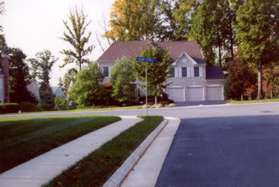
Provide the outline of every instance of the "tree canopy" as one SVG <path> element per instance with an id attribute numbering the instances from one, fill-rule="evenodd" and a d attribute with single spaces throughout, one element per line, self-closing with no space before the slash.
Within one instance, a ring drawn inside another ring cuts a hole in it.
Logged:
<path id="1" fill-rule="evenodd" d="M 74 64 L 78 65 L 80 71 L 81 69 L 83 64 L 88 63 L 89 63 L 88 55 L 90 54 L 93 49 L 93 45 L 89 44 L 90 42 L 91 32 L 88 32 L 87 29 L 90 22 L 88 21 L 86 16 L 82 10 L 78 10 L 76 9 L 75 11 L 71 11 L 68 20 L 63 22 L 66 29 L 66 30 L 63 35 L 62 39 L 69 44 L 70 44 L 71 48 L 62 50 L 61 54 L 65 55 L 64 61 L 65 61 L 64 65 L 61 67 L 63 67 L 68 64 Z"/>

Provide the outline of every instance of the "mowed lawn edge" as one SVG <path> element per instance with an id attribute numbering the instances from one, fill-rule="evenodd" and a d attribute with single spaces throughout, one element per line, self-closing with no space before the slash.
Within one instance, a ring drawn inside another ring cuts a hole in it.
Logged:
<path id="1" fill-rule="evenodd" d="M 5 121 L 1 120 L 0 125 L 0 173 L 4 172 L 14 167 L 51 150 L 77 138 L 94 131 L 113 123 L 122 119 L 120 117 L 106 116 L 103 117 L 99 116 L 87 116 L 87 117 L 43 118 L 36 118 L 25 120 L 9 120 Z"/>
<path id="2" fill-rule="evenodd" d="M 97 186 L 102 186 L 109 178 L 124 162 L 131 154 L 144 140 L 163 120 L 163 117 L 159 116 L 150 116 L 148 117 L 143 117 L 143 121 L 136 124 L 135 126 L 131 127 L 99 148 L 77 163 L 73 166 L 66 170 L 47 184 L 44 185 L 44 187 L 60 186 Z"/>

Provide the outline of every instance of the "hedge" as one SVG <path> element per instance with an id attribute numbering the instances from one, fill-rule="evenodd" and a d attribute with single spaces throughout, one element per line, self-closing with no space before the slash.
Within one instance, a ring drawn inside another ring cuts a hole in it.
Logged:
<path id="1" fill-rule="evenodd" d="M 7 103 L 3 104 L 0 104 L 0 114 L 13 113 L 19 113 L 17 112 L 21 109 L 20 108 L 19 104 L 15 103 Z"/>

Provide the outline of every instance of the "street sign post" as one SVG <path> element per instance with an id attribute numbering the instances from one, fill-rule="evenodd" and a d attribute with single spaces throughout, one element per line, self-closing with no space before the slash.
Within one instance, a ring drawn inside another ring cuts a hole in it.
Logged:
<path id="1" fill-rule="evenodd" d="M 146 91 L 145 89 L 146 93 L 145 92 L 146 97 L 145 99 L 146 101 L 146 116 L 148 116 L 148 68 L 146 63 L 145 66 L 145 73 Z M 147 63 L 154 63 L 158 62 L 158 60 L 153 58 L 149 58 L 141 56 L 137 56 L 139 57 L 136 57 L 136 61 L 138 62 Z"/>

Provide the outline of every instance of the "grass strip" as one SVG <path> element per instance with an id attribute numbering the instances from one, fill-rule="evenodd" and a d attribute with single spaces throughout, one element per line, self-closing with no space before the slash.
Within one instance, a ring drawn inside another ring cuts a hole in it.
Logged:
<path id="1" fill-rule="evenodd" d="M 118 117 L 68 117 L 66 118 L 44 118 L 40 119 L 36 118 L 24 120 L 8 120 L 0 122 L 0 173 L 12 168 L 50 150 L 88 133 L 103 127 L 117 121 L 121 119 Z"/>
<path id="2" fill-rule="evenodd" d="M 114 138 L 110 141 L 106 143 L 98 149 L 61 174 L 44 186 L 48 187 L 57 186 L 65 187 L 76 186 L 76 187 L 81 186 L 85 187 L 90 186 L 102 186 L 106 181 L 122 164 L 129 156 L 140 144 L 163 120 L 163 117 L 157 116 L 151 116 L 149 117 L 143 117 L 144 121 L 140 122 L 134 126 L 123 132 L 118 136 Z"/>
<path id="3" fill-rule="evenodd" d="M 269 99 L 253 100 L 242 100 L 244 101 L 236 100 L 229 100 L 229 103 L 234 104 L 246 104 L 261 103 L 268 103 L 275 102 L 279 102 L 279 98 L 272 98 L 274 99 Z"/>

